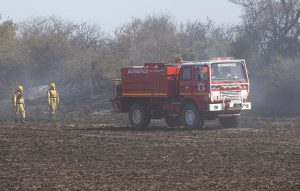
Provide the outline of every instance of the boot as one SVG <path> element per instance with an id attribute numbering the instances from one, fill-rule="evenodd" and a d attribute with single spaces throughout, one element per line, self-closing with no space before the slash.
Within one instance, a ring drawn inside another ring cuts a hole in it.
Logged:
<path id="1" fill-rule="evenodd" d="M 53 120 L 53 114 L 51 112 L 49 115 L 49 120 Z"/>
<path id="2" fill-rule="evenodd" d="M 25 118 L 21 118 L 21 123 L 23 124 L 27 124 L 27 121 L 26 123 Z"/>

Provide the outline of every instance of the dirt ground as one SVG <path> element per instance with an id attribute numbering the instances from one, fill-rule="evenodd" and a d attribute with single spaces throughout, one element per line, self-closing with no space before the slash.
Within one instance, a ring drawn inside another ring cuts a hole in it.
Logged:
<path id="1" fill-rule="evenodd" d="M 25 125 L 16 125 L 9 121 L 0 123 L 0 190 L 124 190 L 280 190 L 300 190 L 300 118 L 244 117 L 241 128 L 224 129 L 216 122 L 207 122 L 204 128 L 200 130 L 188 130 L 182 127 L 167 128 L 163 121 L 153 121 L 149 130 L 145 131 L 132 130 L 128 125 L 125 115 L 114 115 L 108 111 L 93 113 L 95 120 L 87 123 L 83 122 L 73 122 L 60 118 L 52 122 L 31 120 Z"/>

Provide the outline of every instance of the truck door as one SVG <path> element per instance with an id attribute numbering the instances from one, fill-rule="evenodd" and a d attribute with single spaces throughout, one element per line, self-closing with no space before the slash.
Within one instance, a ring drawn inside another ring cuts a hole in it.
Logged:
<path id="1" fill-rule="evenodd" d="M 185 66 L 187 67 L 182 67 L 180 77 L 179 89 L 181 97 L 182 96 L 191 96 L 193 92 L 193 88 L 192 73 L 192 67 L 190 66 Z"/>
<path id="2" fill-rule="evenodd" d="M 208 66 L 204 65 L 202 66 L 195 66 L 194 71 L 193 91 L 195 95 L 203 95 L 203 93 L 208 92 L 208 75 L 209 77 L 208 70 Z"/>

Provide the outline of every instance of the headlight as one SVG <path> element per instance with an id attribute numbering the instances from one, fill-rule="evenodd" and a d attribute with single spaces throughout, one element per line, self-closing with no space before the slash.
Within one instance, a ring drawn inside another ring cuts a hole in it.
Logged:
<path id="1" fill-rule="evenodd" d="M 212 91 L 211 94 L 211 99 L 212 101 L 216 100 L 220 100 L 221 99 L 220 92 L 221 91 Z"/>
<path id="2" fill-rule="evenodd" d="M 246 100 L 248 97 L 248 91 L 246 90 L 241 90 L 241 96 L 243 100 Z"/>

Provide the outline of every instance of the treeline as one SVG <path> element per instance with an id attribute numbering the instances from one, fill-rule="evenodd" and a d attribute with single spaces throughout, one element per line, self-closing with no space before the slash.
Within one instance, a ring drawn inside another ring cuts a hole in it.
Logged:
<path id="1" fill-rule="evenodd" d="M 300 80 L 300 44 L 299 40 L 300 30 L 299 18 L 300 14 L 300 5 L 299 0 L 229 0 L 233 3 L 240 5 L 243 10 L 242 23 L 238 25 L 216 25 L 212 20 L 187 22 L 177 25 L 171 15 L 157 15 L 149 16 L 144 19 L 137 18 L 126 24 L 116 29 L 114 34 L 106 34 L 99 26 L 86 23 L 79 23 L 68 22 L 56 17 L 45 18 L 41 17 L 30 19 L 17 24 L 11 20 L 0 20 L 0 92 L 4 92 L 19 83 L 29 86 L 34 86 L 46 84 L 52 80 L 65 87 L 76 88 L 98 95 L 104 88 L 110 87 L 111 79 L 119 76 L 119 68 L 123 66 L 140 65 L 146 62 L 165 62 L 172 61 L 179 55 L 185 60 L 199 60 L 214 57 L 232 56 L 246 59 L 250 70 L 250 75 L 256 82 L 266 84 L 269 88 L 265 95 L 275 97 L 284 100 L 282 94 L 288 93 L 289 97 L 295 99 L 300 92 L 299 88 Z"/>
<path id="2" fill-rule="evenodd" d="M 174 61 L 176 56 L 182 56 L 185 60 L 204 59 L 219 55 L 222 56 L 228 55 L 229 47 L 234 38 L 233 27 L 218 26 L 214 25 L 212 21 L 208 20 L 204 22 L 197 21 L 177 26 L 176 25 L 171 15 L 160 15 L 158 16 L 150 16 L 145 19 L 135 19 L 130 23 L 124 25 L 115 30 L 115 34 L 111 35 L 105 34 L 98 26 L 85 23 L 78 24 L 64 21 L 55 17 L 44 18 L 40 17 L 31 19 L 17 24 L 10 20 L 2 21 L 0 25 L 0 39 L 1 43 L 0 52 L 1 81 L 0 88 L 5 89 L 8 87 L 15 86 L 15 83 L 24 83 L 31 86 L 46 84 L 50 81 L 55 81 L 62 85 L 67 85 L 85 88 L 99 89 L 109 83 L 110 79 L 119 76 L 119 68 L 123 66 L 136 65 L 140 65 L 146 62 L 163 62 Z"/>

